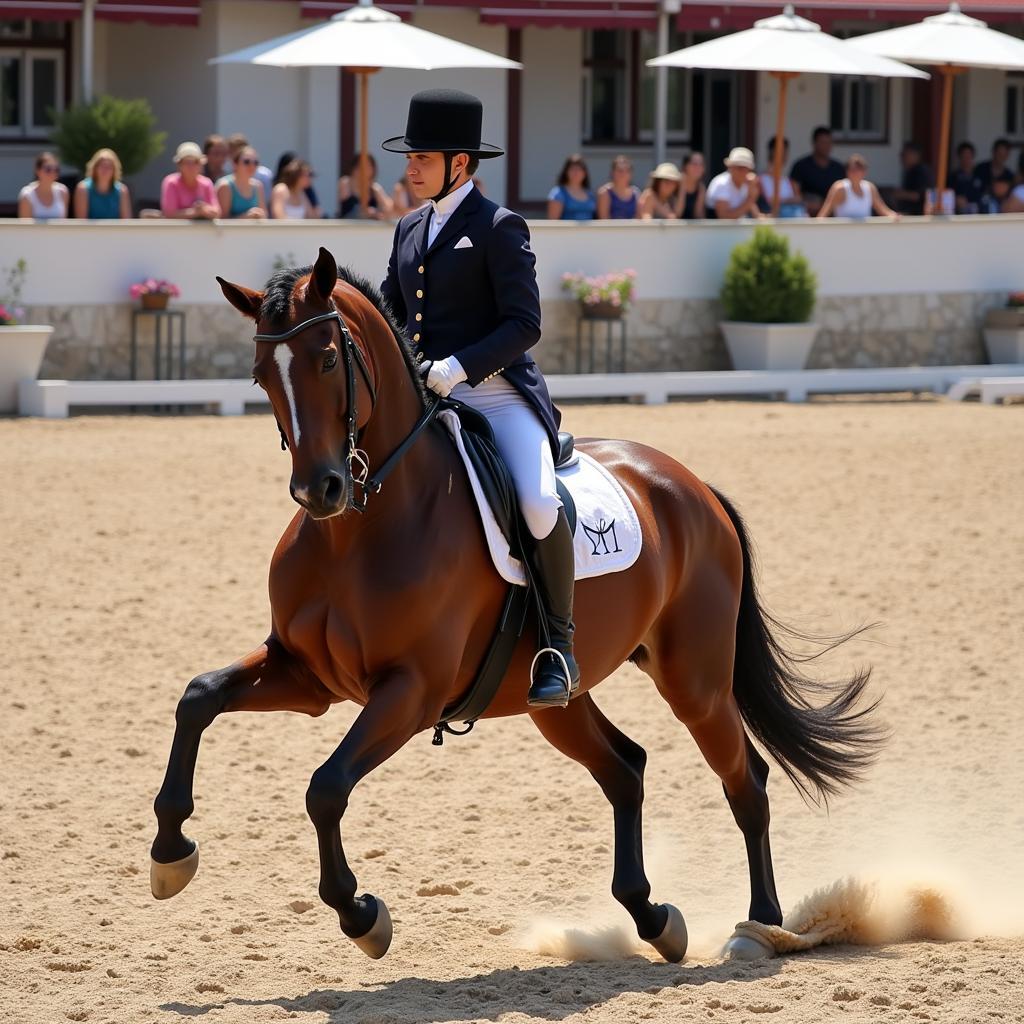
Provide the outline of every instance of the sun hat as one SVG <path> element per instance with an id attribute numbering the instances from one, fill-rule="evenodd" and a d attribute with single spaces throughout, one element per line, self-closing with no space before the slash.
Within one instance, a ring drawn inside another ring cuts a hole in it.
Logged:
<path id="1" fill-rule="evenodd" d="M 464 153 L 481 159 L 502 156 L 504 151 L 496 146 L 481 142 L 483 109 L 481 101 L 476 97 L 461 91 L 448 89 L 432 89 L 418 92 L 410 100 L 405 135 L 387 139 L 382 144 L 383 149 L 396 153 L 425 152 Z"/>
<path id="2" fill-rule="evenodd" d="M 661 179 L 675 181 L 680 181 L 682 176 L 681 173 L 674 163 L 667 161 L 659 164 L 654 170 L 650 176 L 654 179 Z"/>
<path id="3" fill-rule="evenodd" d="M 734 147 L 724 161 L 724 165 L 727 167 L 733 166 L 744 167 L 751 170 L 755 169 L 755 159 L 751 149 L 744 147 Z"/>
<path id="4" fill-rule="evenodd" d="M 188 141 L 180 143 L 175 153 L 173 162 L 177 164 L 183 160 L 188 158 L 203 159 L 203 152 L 197 143 L 193 141 Z"/>

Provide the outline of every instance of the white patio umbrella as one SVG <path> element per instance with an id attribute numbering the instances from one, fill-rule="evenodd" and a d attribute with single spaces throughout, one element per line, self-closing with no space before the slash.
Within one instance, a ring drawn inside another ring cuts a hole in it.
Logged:
<path id="1" fill-rule="evenodd" d="M 938 195 L 945 188 L 948 164 L 954 77 L 969 68 L 986 68 L 1010 70 L 1024 70 L 1024 41 L 987 27 L 985 22 L 962 14 L 957 3 L 952 3 L 948 11 L 911 25 L 864 35 L 850 40 L 850 45 L 867 52 L 923 65 L 937 65 L 943 80 L 942 109 L 936 183 Z"/>
<path id="2" fill-rule="evenodd" d="M 368 76 L 382 68 L 425 70 L 456 68 L 522 69 L 520 63 L 406 24 L 397 16 L 374 6 L 371 0 L 359 0 L 358 5 L 336 15 L 326 22 L 211 59 L 209 63 L 236 63 L 286 67 L 340 67 L 359 76 L 361 97 L 360 120 L 360 150 L 362 157 L 361 207 L 365 215 L 369 200 L 369 181 L 367 158 Z"/>
<path id="3" fill-rule="evenodd" d="M 848 43 L 821 31 L 820 26 L 795 14 L 792 5 L 786 4 L 783 14 L 757 21 L 754 27 L 676 51 L 647 61 L 648 66 L 738 70 L 767 72 L 779 81 L 779 101 L 773 169 L 774 186 L 772 212 L 777 215 L 780 202 L 780 182 L 782 174 L 782 143 L 785 129 L 787 90 L 789 81 L 801 74 L 817 74 L 901 78 L 929 78 L 927 74 L 893 60 L 852 48 Z"/>

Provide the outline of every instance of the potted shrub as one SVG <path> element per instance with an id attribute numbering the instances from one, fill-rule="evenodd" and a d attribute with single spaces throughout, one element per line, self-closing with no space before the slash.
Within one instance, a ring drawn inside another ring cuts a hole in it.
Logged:
<path id="1" fill-rule="evenodd" d="M 809 321 L 815 302 L 817 281 L 804 255 L 790 253 L 787 239 L 766 225 L 756 228 L 751 238 L 733 249 L 726 269 L 721 298 L 726 317 L 720 324 L 735 369 L 803 369 L 819 327 Z"/>
<path id="2" fill-rule="evenodd" d="M 616 271 L 593 277 L 587 276 L 580 272 L 562 274 L 562 289 L 569 292 L 579 303 L 581 316 L 585 319 L 620 319 L 629 306 L 634 296 L 636 270 L 629 269 L 624 271 Z"/>
<path id="3" fill-rule="evenodd" d="M 156 119 L 146 99 L 126 99 L 105 95 L 85 104 L 71 106 L 57 116 L 51 138 L 66 163 L 82 171 L 95 151 L 108 146 L 118 154 L 126 178 L 136 174 L 163 151 L 167 133 L 156 131 Z"/>
<path id="4" fill-rule="evenodd" d="M 1024 292 L 1014 292 L 1009 295 L 1006 306 L 990 310 L 985 317 L 983 332 L 989 359 L 992 364 L 1015 363 L 1024 363 Z"/>
<path id="5" fill-rule="evenodd" d="M 27 269 L 24 259 L 20 259 L 5 271 L 0 298 L 0 413 L 13 413 L 18 411 L 18 382 L 23 379 L 36 379 L 53 327 L 49 325 L 23 324 L 24 312 L 20 304 L 22 287 Z"/>
<path id="6" fill-rule="evenodd" d="M 170 298 L 180 296 L 180 290 L 177 285 L 167 280 L 150 278 L 130 286 L 130 294 L 132 298 L 139 299 L 144 309 L 157 310 L 166 309 Z"/>

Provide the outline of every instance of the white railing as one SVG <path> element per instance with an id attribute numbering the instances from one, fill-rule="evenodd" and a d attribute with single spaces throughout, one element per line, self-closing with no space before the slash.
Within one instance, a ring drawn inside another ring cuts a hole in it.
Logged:
<path id="1" fill-rule="evenodd" d="M 27 305 L 80 305 L 128 302 L 128 286 L 149 274 L 173 280 L 182 287 L 182 303 L 222 302 L 215 275 L 259 288 L 271 272 L 276 257 L 310 264 L 323 244 L 340 260 L 376 283 L 383 277 L 392 243 L 393 225 L 348 221 L 187 223 L 182 221 L 66 222 L 37 223 L 0 220 L 0 269 L 23 257 L 29 269 L 23 300 Z M 818 276 L 820 297 L 1015 290 L 1024 286 L 1019 256 L 1024 236 L 1024 214 L 863 222 L 783 220 L 775 224 L 808 259 Z M 584 223 L 533 221 L 531 227 L 542 298 L 552 299 L 560 296 L 560 275 L 569 269 L 594 273 L 635 267 L 639 299 L 703 299 L 717 296 L 730 249 L 751 232 L 754 222 L 600 222 Z"/>

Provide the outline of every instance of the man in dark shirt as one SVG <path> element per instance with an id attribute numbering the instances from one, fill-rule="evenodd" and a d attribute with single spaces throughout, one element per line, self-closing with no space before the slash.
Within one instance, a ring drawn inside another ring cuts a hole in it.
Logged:
<path id="1" fill-rule="evenodd" d="M 978 213 L 984 188 L 975 165 L 976 150 L 972 143 L 964 140 L 956 149 L 958 165 L 949 175 L 948 187 L 953 189 L 955 197 L 955 209 L 958 214 Z"/>
<path id="2" fill-rule="evenodd" d="M 982 186 L 982 212 L 999 212 L 1000 205 L 1006 199 L 1014 182 L 1014 175 L 1008 164 L 1011 145 L 1007 138 L 997 138 L 993 144 L 991 160 L 983 161 L 977 165 L 976 172 Z"/>
<path id="3" fill-rule="evenodd" d="M 922 150 L 919 144 L 911 141 L 904 144 L 900 156 L 903 169 L 901 185 L 894 195 L 897 212 L 907 215 L 923 215 L 927 191 L 931 186 L 931 172 L 922 161 Z"/>
<path id="4" fill-rule="evenodd" d="M 822 126 L 815 128 L 812 137 L 812 152 L 796 161 L 791 168 L 789 177 L 799 186 L 809 215 L 815 216 L 820 209 L 833 183 L 844 178 L 845 172 L 842 165 L 831 158 L 832 144 L 832 134 L 829 128 Z"/>

